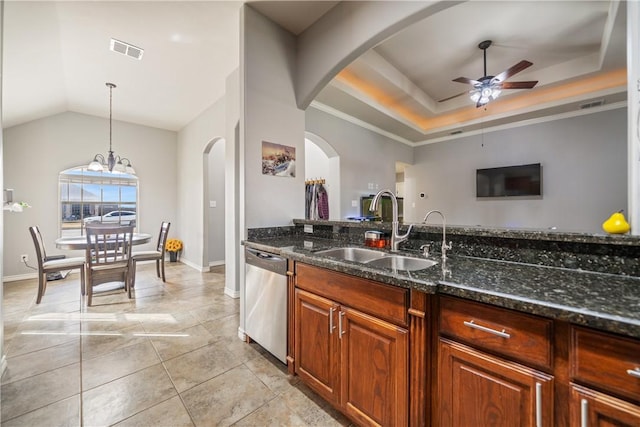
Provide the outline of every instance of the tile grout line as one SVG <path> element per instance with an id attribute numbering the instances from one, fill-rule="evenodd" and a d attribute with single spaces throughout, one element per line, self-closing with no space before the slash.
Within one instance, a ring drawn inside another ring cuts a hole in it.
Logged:
<path id="1" fill-rule="evenodd" d="M 83 393 L 84 389 L 83 384 L 83 341 L 84 341 L 82 333 L 83 331 L 83 322 L 82 317 L 84 302 L 84 296 L 81 294 L 79 305 L 80 322 L 79 333 L 80 331 L 79 341 L 79 352 L 80 352 L 79 356 L 80 372 L 79 376 L 80 380 L 80 388 L 79 405 L 80 409 L 79 414 L 80 420 L 80 427 L 84 427 L 83 402 Z M 85 281 L 85 293 L 87 285 Z"/>

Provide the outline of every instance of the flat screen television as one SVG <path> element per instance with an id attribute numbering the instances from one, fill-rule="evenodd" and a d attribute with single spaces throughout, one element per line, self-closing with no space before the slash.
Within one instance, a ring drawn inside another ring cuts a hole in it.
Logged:
<path id="1" fill-rule="evenodd" d="M 478 169 L 476 175 L 476 183 L 477 197 L 499 197 L 522 196 L 542 196 L 542 179 L 541 163 L 532 164 L 494 168 L 482 169 Z"/>

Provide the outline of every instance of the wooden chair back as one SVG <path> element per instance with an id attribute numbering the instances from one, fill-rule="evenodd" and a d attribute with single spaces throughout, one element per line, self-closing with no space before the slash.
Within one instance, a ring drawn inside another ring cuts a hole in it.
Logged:
<path id="1" fill-rule="evenodd" d="M 107 265 L 127 263 L 131 253 L 133 230 L 133 226 L 92 225 L 86 227 L 86 236 L 87 240 L 86 255 L 86 261 L 89 268 L 99 265 Z"/>
<path id="2" fill-rule="evenodd" d="M 166 250 L 166 244 L 170 227 L 170 222 L 162 222 L 159 234 L 157 246 L 157 251 L 161 253 L 163 258 Z"/>
<path id="3" fill-rule="evenodd" d="M 106 226 L 99 224 L 86 227 L 87 246 L 86 250 L 87 280 L 86 292 L 88 306 L 92 305 L 94 287 L 103 283 L 120 282 L 127 293 L 128 291 L 131 251 L 134 226 Z"/>
<path id="4" fill-rule="evenodd" d="M 46 253 L 44 244 L 42 236 L 38 226 L 30 226 L 29 230 L 32 237 L 35 248 L 39 271 L 42 271 L 44 262 L 46 258 Z"/>

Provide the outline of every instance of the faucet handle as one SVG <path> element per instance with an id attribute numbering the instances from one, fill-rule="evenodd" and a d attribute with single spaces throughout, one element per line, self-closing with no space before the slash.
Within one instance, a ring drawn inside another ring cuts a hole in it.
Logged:
<path id="1" fill-rule="evenodd" d="M 429 257 L 430 245 L 431 244 L 424 244 L 420 246 L 420 250 L 421 250 L 424 257 L 427 258 Z"/>

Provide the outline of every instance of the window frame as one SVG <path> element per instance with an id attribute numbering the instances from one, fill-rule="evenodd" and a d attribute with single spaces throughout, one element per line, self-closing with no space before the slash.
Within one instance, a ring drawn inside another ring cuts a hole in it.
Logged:
<path id="1" fill-rule="evenodd" d="M 84 235 L 86 217 L 102 216 L 114 211 L 130 211 L 135 212 L 136 217 L 133 221 L 137 228 L 139 216 L 139 201 L 140 189 L 138 177 L 127 173 L 103 171 L 89 171 L 86 165 L 69 168 L 58 173 L 58 223 L 59 237 Z M 118 215 L 119 220 L 124 217 Z"/>

